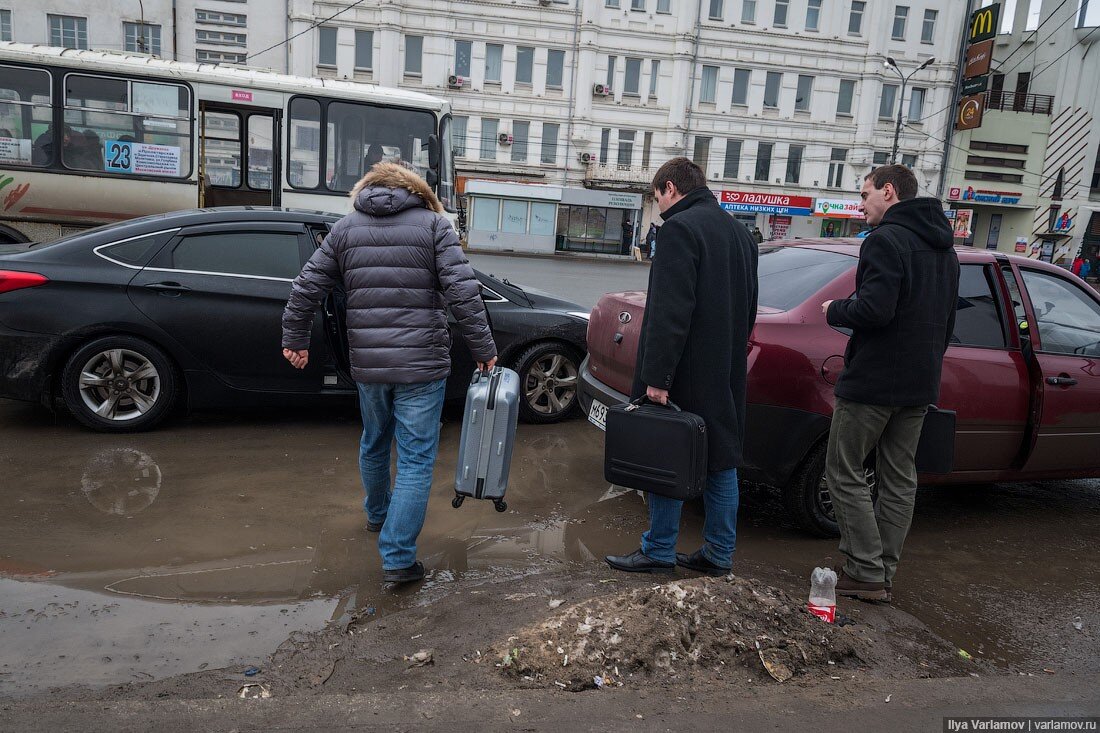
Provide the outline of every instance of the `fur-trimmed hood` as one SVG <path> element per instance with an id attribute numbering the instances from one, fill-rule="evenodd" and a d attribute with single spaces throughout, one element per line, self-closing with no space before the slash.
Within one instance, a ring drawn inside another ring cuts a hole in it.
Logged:
<path id="1" fill-rule="evenodd" d="M 440 214 L 445 213 L 442 204 L 423 178 L 414 171 L 396 163 L 379 162 L 356 185 L 349 194 L 355 208 L 365 213 L 377 216 L 387 216 L 409 208 L 424 207 Z"/>

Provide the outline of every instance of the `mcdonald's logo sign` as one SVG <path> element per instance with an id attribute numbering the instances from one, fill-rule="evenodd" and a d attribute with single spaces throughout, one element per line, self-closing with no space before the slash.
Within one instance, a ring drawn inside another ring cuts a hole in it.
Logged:
<path id="1" fill-rule="evenodd" d="M 971 16 L 968 32 L 968 43 L 976 43 L 993 38 L 997 34 L 999 26 L 1000 3 L 976 10 Z"/>

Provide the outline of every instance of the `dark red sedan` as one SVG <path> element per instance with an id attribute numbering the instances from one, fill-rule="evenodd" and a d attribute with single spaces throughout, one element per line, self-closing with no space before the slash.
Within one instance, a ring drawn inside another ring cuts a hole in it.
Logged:
<path id="1" fill-rule="evenodd" d="M 945 358 L 939 407 L 958 412 L 953 473 L 921 476 L 922 484 L 937 484 L 1100 477 L 1100 295 L 1084 282 L 1062 268 L 1031 259 L 959 247 L 961 274 L 955 331 Z M 837 527 L 823 473 L 827 437 L 833 405 L 833 385 L 842 368 L 848 332 L 827 325 L 820 303 L 853 295 L 860 240 L 811 240 L 761 245 L 759 264 L 759 309 L 750 343 L 745 458 L 741 479 L 781 487 L 787 508 L 807 530 L 823 535 L 837 535 Z M 624 402 L 630 389 L 646 296 L 644 292 L 606 294 L 591 313 L 588 335 L 589 355 L 581 367 L 581 403 L 590 421 L 602 428 L 608 405 Z M 866 468 L 873 479 L 873 456 Z"/>

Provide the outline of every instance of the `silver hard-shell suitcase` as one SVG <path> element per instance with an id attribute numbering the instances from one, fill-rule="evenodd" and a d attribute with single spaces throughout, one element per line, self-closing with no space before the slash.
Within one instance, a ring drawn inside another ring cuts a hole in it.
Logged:
<path id="1" fill-rule="evenodd" d="M 503 498 L 506 492 L 519 412 L 520 380 L 517 373 L 507 368 L 497 367 L 491 370 L 475 372 L 467 393 L 455 485 L 455 496 L 451 504 L 458 509 L 467 497 L 492 500 L 498 512 L 506 511 L 507 505 Z"/>

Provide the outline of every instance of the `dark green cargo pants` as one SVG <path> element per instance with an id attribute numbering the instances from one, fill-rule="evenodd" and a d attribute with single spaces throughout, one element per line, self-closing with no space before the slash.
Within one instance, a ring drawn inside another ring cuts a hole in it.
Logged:
<path id="1" fill-rule="evenodd" d="M 844 570 L 849 577 L 862 582 L 892 582 L 913 514 L 917 483 L 915 455 L 927 407 L 893 407 L 863 404 L 837 398 L 830 431 L 826 463 L 826 479 L 841 535 L 839 551 L 846 557 Z M 877 513 L 872 500 L 864 463 L 873 450 L 876 454 Z"/>

